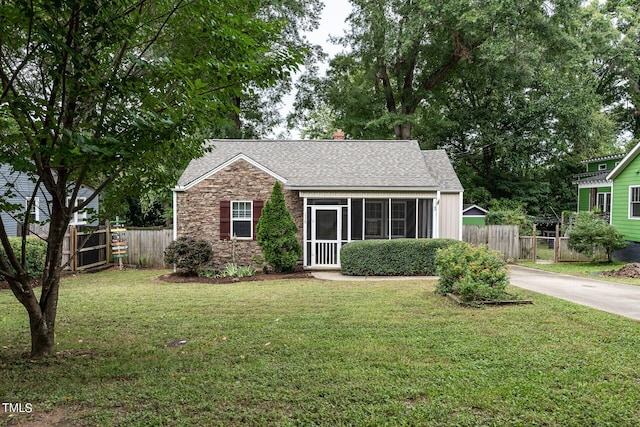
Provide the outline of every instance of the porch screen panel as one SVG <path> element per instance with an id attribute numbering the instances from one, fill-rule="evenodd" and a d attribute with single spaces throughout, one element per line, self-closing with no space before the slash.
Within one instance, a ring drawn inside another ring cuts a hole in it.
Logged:
<path id="1" fill-rule="evenodd" d="M 352 199 L 351 204 L 351 240 L 363 240 L 363 220 L 362 216 L 363 210 L 363 199 Z"/>
<path id="2" fill-rule="evenodd" d="M 342 219 L 341 220 L 342 227 L 341 232 L 341 240 L 346 242 L 348 239 L 348 206 L 347 208 L 346 206 L 341 208 Z"/>
<path id="3" fill-rule="evenodd" d="M 416 200 L 408 200 L 407 203 L 406 229 L 406 233 L 405 238 L 416 238 Z"/>
<path id="4" fill-rule="evenodd" d="M 306 231 L 307 233 L 306 238 L 309 242 L 312 238 L 312 210 L 309 206 L 307 209 L 306 218 Z"/>
<path id="5" fill-rule="evenodd" d="M 433 199 L 420 199 L 418 207 L 418 238 L 433 238 Z"/>

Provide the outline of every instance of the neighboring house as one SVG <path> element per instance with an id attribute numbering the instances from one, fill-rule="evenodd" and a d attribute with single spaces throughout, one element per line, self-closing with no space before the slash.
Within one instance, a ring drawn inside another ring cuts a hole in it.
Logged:
<path id="1" fill-rule="evenodd" d="M 283 184 L 286 203 L 298 227 L 298 236 L 304 249 L 303 264 L 306 268 L 340 267 L 340 247 L 350 241 L 368 239 L 425 238 L 446 237 L 461 240 L 462 226 L 462 201 L 463 189 L 444 150 L 421 151 L 416 141 L 363 141 L 341 140 L 300 141 L 265 140 L 216 140 L 208 142 L 215 148 L 202 157 L 191 161 L 174 189 L 174 237 L 187 236 L 206 239 L 212 244 L 216 261 L 220 265 L 232 260 L 232 250 L 238 263 L 247 265 L 262 254 L 255 240 L 255 229 L 264 203 L 270 196 L 273 184 L 277 180 Z"/>
<path id="2" fill-rule="evenodd" d="M 19 206 L 17 210 L 12 211 L 3 207 L 1 214 L 1 219 L 9 237 L 15 237 L 20 235 L 24 216 L 30 199 L 35 198 L 30 211 L 30 223 L 35 226 L 39 223 L 44 224 L 44 229 L 48 229 L 46 222 L 49 218 L 50 208 L 49 204 L 50 196 L 42 184 L 34 196 L 35 183 L 25 174 L 16 172 L 8 164 L 0 164 L 0 184 L 7 194 L 3 193 L 0 197 L 1 202 Z M 98 201 L 96 197 L 83 212 L 75 212 L 70 225 L 94 225 L 98 222 L 89 220 L 87 211 L 98 212 Z M 94 190 L 84 186 L 79 193 L 76 204 L 85 200 Z"/>
<path id="3" fill-rule="evenodd" d="M 582 162 L 586 165 L 586 172 L 580 174 L 574 175 L 575 181 L 573 183 L 578 185 L 578 198 L 577 211 L 592 211 L 596 210 L 607 215 L 611 211 L 612 191 L 611 189 L 612 183 L 607 177 L 626 155 L 625 153 L 618 154 L 589 159 Z"/>
<path id="4" fill-rule="evenodd" d="M 623 233 L 625 240 L 636 243 L 640 242 L 640 159 L 638 156 L 640 153 L 640 142 L 624 157 L 606 177 L 611 183 L 611 197 L 612 201 L 610 222 L 614 228 Z"/>
<path id="5" fill-rule="evenodd" d="M 463 225 L 473 225 L 482 226 L 486 225 L 486 216 L 488 211 L 477 205 L 473 204 L 464 204 L 462 213 L 463 217 Z"/>

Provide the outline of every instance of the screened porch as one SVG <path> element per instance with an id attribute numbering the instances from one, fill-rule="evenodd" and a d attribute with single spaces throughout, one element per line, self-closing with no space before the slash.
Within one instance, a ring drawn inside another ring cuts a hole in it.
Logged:
<path id="1" fill-rule="evenodd" d="M 348 242 L 358 240 L 407 238 L 434 238 L 434 198 L 345 198 L 341 199 L 305 198 L 304 233 L 305 237 L 304 254 L 305 266 L 318 267 L 338 267 L 340 263 L 340 248 Z"/>

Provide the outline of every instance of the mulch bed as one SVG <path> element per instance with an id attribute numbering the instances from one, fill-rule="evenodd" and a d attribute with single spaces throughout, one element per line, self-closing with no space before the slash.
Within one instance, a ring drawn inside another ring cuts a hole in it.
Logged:
<path id="1" fill-rule="evenodd" d="M 533 304 L 532 300 L 519 299 L 499 300 L 476 300 L 471 302 L 467 302 L 462 300 L 458 296 L 451 293 L 448 293 L 445 295 L 457 303 L 461 305 L 472 306 L 495 305 L 503 305 L 526 304 Z M 506 295 L 509 296 L 509 294 Z"/>
<path id="2" fill-rule="evenodd" d="M 165 274 L 158 277 L 158 280 L 170 283 L 199 283 L 220 284 L 224 284 L 242 282 L 254 282 L 272 280 L 295 279 L 309 279 L 314 277 L 309 271 L 298 270 L 291 273 L 279 273 L 271 272 L 267 274 L 258 271 L 254 276 L 250 277 L 236 278 L 231 277 L 219 278 L 211 278 L 192 276 L 187 276 L 176 273 Z M 0 281 L 0 290 L 9 290 L 10 288 L 6 281 Z M 35 282 L 34 287 L 39 287 L 39 283 Z"/>
<path id="3" fill-rule="evenodd" d="M 211 278 L 192 276 L 187 276 L 177 273 L 172 273 L 159 276 L 158 280 L 171 283 L 198 283 L 221 284 L 225 284 L 243 282 L 252 282 L 272 280 L 295 279 L 309 279 L 314 277 L 310 272 L 300 270 L 289 273 L 278 273 L 272 272 L 267 274 L 260 272 L 250 277 L 237 278 L 233 277 L 215 278 Z"/>

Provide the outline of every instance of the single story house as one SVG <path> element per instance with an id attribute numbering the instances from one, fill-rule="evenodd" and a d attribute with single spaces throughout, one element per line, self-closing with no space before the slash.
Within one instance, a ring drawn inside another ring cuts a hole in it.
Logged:
<path id="1" fill-rule="evenodd" d="M 482 226 L 486 225 L 486 216 L 488 212 L 487 210 L 475 204 L 464 204 L 462 213 L 463 217 L 463 225 L 471 225 Z"/>
<path id="2" fill-rule="evenodd" d="M 461 239 L 462 225 L 463 188 L 444 150 L 421 150 L 415 141 L 295 140 L 209 140 L 211 151 L 200 158 L 192 160 L 173 189 L 174 223 L 174 238 L 185 236 L 204 238 L 212 245 L 217 264 L 222 265 L 234 257 L 239 264 L 250 264 L 262 254 L 255 240 L 255 228 L 265 200 L 269 199 L 274 181 L 280 181 L 284 190 L 286 204 L 298 227 L 298 236 L 304 250 L 302 262 L 305 268 L 335 268 L 340 266 L 340 248 L 349 241 L 369 239 L 420 238 L 443 237 Z"/>
<path id="3" fill-rule="evenodd" d="M 50 207 L 49 202 L 52 198 L 42 184 L 34 196 L 35 183 L 25 174 L 17 172 L 8 164 L 0 164 L 0 184 L 6 191 L 0 197 L 0 202 L 4 205 L 0 215 L 2 221 L 8 237 L 20 236 L 25 214 L 32 196 L 34 199 L 29 213 L 30 217 L 31 230 L 37 229 L 47 231 L 47 221 L 50 216 Z M 99 203 L 98 198 L 94 198 L 85 210 L 75 213 L 69 225 L 96 225 L 97 221 L 90 219 L 88 213 L 89 211 L 98 212 Z M 83 185 L 76 200 L 76 205 L 86 200 L 94 190 Z M 16 210 L 9 207 L 16 206 Z M 38 222 L 43 225 L 39 227 Z"/>

